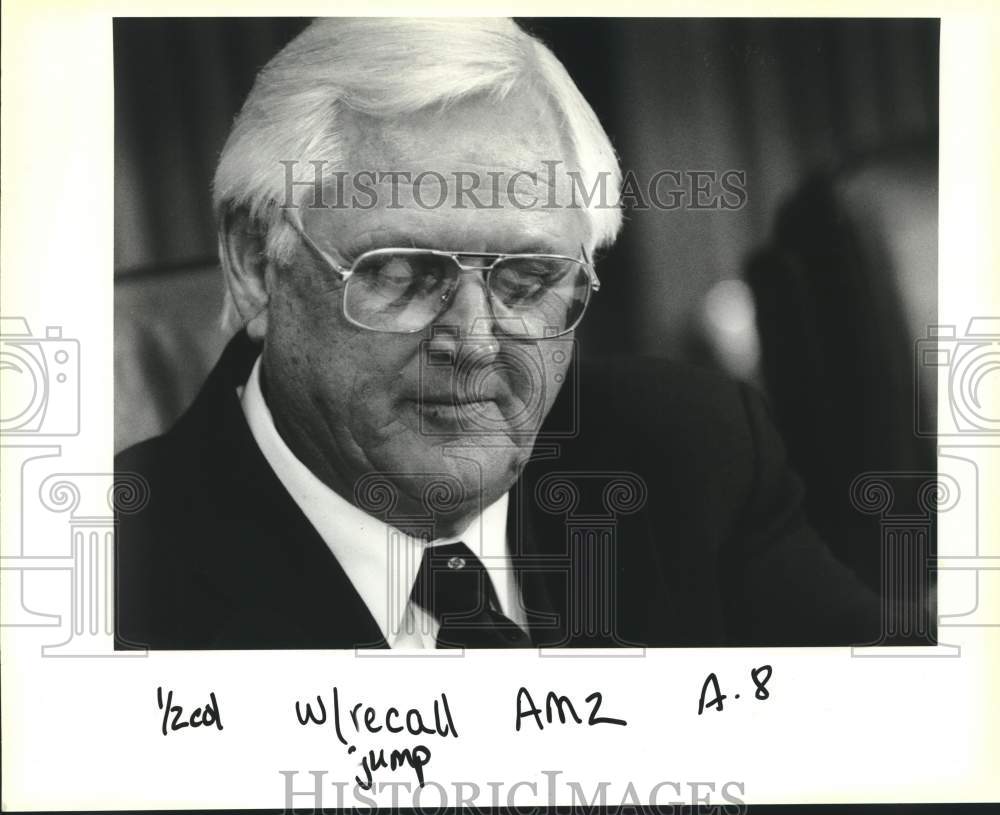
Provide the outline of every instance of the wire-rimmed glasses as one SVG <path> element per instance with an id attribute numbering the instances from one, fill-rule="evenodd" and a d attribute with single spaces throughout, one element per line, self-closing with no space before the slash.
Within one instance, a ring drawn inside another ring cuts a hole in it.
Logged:
<path id="1" fill-rule="evenodd" d="M 343 315 L 349 323 L 368 330 L 392 333 L 414 333 L 423 330 L 449 309 L 463 274 L 482 275 L 493 324 L 497 331 L 518 339 L 545 339 L 567 334 L 579 325 L 593 292 L 599 291 L 600 283 L 583 246 L 581 259 L 552 254 L 498 254 L 411 248 L 381 248 L 364 252 L 347 267 L 339 264 L 314 242 L 295 215 L 283 210 L 287 219 L 307 247 L 343 282 Z"/>

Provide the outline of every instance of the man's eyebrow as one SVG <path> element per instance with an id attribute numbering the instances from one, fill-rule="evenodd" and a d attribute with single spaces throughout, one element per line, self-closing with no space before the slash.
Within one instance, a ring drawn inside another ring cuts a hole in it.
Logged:
<path id="1" fill-rule="evenodd" d="M 341 253 L 346 260 L 353 260 L 365 252 L 381 249 L 394 248 L 408 248 L 431 249 L 437 248 L 421 238 L 408 234 L 385 231 L 368 234 L 341 248 Z"/>
<path id="2" fill-rule="evenodd" d="M 345 260 L 353 260 L 368 251 L 393 248 L 413 248 L 475 254 L 479 252 L 464 246 L 443 245 L 412 234 L 381 231 L 366 236 L 342 248 L 341 252 Z M 515 242 L 487 246 L 484 254 L 534 254 L 567 255 L 565 247 L 561 247 L 544 238 L 538 237 L 529 237 Z"/>
<path id="3" fill-rule="evenodd" d="M 556 245 L 549 241 L 542 239 L 534 238 L 508 246 L 504 249 L 504 253 L 513 254 L 545 254 L 562 255 L 566 254 L 565 249 Z"/>

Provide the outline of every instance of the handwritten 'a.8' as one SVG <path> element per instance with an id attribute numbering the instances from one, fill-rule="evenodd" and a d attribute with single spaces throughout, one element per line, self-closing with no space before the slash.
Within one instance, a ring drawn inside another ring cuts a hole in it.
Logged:
<path id="1" fill-rule="evenodd" d="M 718 713 L 724 709 L 724 700 L 730 697 L 722 692 L 716 673 L 712 672 L 708 674 L 703 684 L 699 700 L 698 716 L 702 714 L 705 710 L 714 707 Z M 764 665 L 750 670 L 750 676 L 755 685 L 754 698 L 761 701 L 769 699 L 770 693 L 765 686 L 772 676 L 772 665 Z M 741 695 L 737 693 L 732 698 L 739 699 Z"/>

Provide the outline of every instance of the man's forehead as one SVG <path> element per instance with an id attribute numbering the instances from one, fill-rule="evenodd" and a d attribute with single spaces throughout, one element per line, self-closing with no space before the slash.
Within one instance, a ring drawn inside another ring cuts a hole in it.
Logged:
<path id="1" fill-rule="evenodd" d="M 308 232 L 323 248 L 340 256 L 341 262 L 346 262 L 369 250 L 392 247 L 430 248 L 472 252 L 536 253 L 580 256 L 580 247 L 592 245 L 591 222 L 584 210 L 577 208 L 547 208 L 518 209 L 508 204 L 494 209 L 471 207 L 460 209 L 448 205 L 433 209 L 409 205 L 394 207 L 381 200 L 376 207 L 308 208 L 303 212 L 303 221 Z"/>

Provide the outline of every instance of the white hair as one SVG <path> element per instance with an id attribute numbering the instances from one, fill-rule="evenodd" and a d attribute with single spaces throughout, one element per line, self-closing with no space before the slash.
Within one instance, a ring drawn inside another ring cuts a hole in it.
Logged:
<path id="1" fill-rule="evenodd" d="M 615 198 L 622 178 L 615 151 L 595 114 L 552 51 L 507 18 L 324 18 L 315 21 L 261 69 L 223 148 L 214 179 L 214 207 L 220 222 L 227 212 L 240 207 L 266 231 L 266 254 L 274 263 L 286 263 L 294 250 L 295 234 L 280 212 L 286 189 L 286 163 L 292 160 L 306 177 L 314 172 L 312 162 L 320 161 L 327 175 L 342 169 L 346 146 L 337 121 L 344 109 L 386 118 L 485 94 L 499 102 L 519 86 L 536 87 L 548 96 L 564 125 L 582 181 L 589 191 L 602 178 Z M 622 224 L 621 209 L 598 195 L 585 207 L 591 220 L 593 249 L 613 242 Z M 222 321 L 227 328 L 237 328 L 241 322 L 228 292 Z M 304 184 L 293 187 L 293 204 L 299 204 L 312 191 Z"/>

